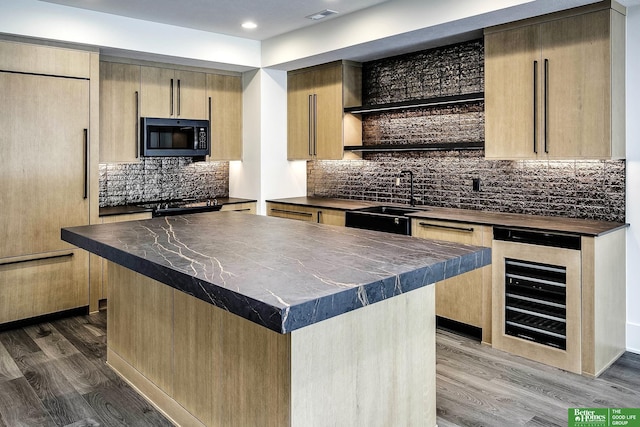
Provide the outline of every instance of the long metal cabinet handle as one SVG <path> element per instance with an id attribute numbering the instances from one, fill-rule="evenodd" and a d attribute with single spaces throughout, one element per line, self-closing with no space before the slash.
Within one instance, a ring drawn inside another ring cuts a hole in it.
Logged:
<path id="1" fill-rule="evenodd" d="M 177 81 L 177 116 L 179 117 L 181 114 L 181 81 L 179 78 Z"/>
<path id="2" fill-rule="evenodd" d="M 319 210 L 317 212 L 317 222 L 319 225 L 322 221 L 322 212 L 323 211 Z"/>
<path id="3" fill-rule="evenodd" d="M 170 79 L 170 115 L 173 116 L 174 114 L 174 94 L 173 96 L 174 88 L 174 79 Z"/>
<path id="4" fill-rule="evenodd" d="M 135 130 L 136 138 L 135 136 L 136 146 L 136 158 L 137 160 L 140 156 L 140 135 L 139 124 L 140 120 L 139 113 L 139 92 L 135 90 L 135 113 L 136 117 L 135 124 Z"/>
<path id="5" fill-rule="evenodd" d="M 544 149 L 545 153 L 549 153 L 548 148 L 548 99 L 549 67 L 549 60 L 545 58 L 544 63 L 544 117 L 543 115 L 544 123 Z"/>
<path id="6" fill-rule="evenodd" d="M 441 225 L 422 222 L 418 224 L 423 227 L 427 227 L 443 229 L 455 231 L 466 232 L 470 232 L 470 233 L 474 231 L 474 227 L 460 227 Z"/>
<path id="7" fill-rule="evenodd" d="M 8 265 L 22 263 L 53 259 L 59 258 L 70 257 L 75 254 L 72 252 L 56 255 L 50 255 L 31 258 L 25 259 L 5 261 L 0 261 L 0 265 L 5 266 L 3 265 Z"/>
<path id="8" fill-rule="evenodd" d="M 304 212 L 293 211 L 280 209 L 276 208 L 271 208 L 272 213 L 273 212 L 289 214 L 293 214 L 297 215 L 304 216 L 312 217 L 313 215 L 312 213 Z"/>
<path id="9" fill-rule="evenodd" d="M 314 111 L 313 115 L 314 119 L 314 123 L 313 128 L 314 128 L 313 139 L 313 154 L 317 156 L 317 113 L 318 115 L 317 106 L 317 94 L 313 94 L 313 103 Z"/>
<path id="10" fill-rule="evenodd" d="M 537 93 L 538 85 L 537 87 L 538 77 L 538 61 L 534 61 L 533 64 L 533 152 L 537 155 L 537 141 L 538 137 L 537 132 L 538 112 Z"/>
<path id="11" fill-rule="evenodd" d="M 208 97 L 208 114 L 209 128 L 207 134 L 207 139 L 208 145 L 211 155 L 213 155 L 212 143 L 211 141 L 212 137 L 211 133 L 212 123 L 212 97 Z"/>
<path id="12" fill-rule="evenodd" d="M 313 133 L 313 104 L 312 106 L 313 95 L 308 95 L 308 152 L 309 156 L 313 155 L 312 145 Z"/>
<path id="13" fill-rule="evenodd" d="M 88 195 L 88 158 L 89 146 L 88 133 L 88 129 L 85 128 L 83 131 L 83 165 L 84 169 L 83 174 L 84 174 L 83 178 L 84 182 L 83 199 L 87 199 Z"/>

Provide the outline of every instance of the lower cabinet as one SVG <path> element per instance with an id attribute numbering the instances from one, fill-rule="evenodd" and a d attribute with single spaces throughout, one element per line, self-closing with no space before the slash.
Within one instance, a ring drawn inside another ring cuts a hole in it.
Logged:
<path id="1" fill-rule="evenodd" d="M 228 204 L 224 204 L 220 211 L 228 211 L 245 212 L 251 214 L 256 214 L 256 202 L 246 202 L 248 203 Z"/>
<path id="2" fill-rule="evenodd" d="M 337 209 L 316 208 L 318 207 L 294 205 L 268 202 L 267 203 L 267 215 L 283 218 L 300 220 L 338 226 L 345 226 L 345 211 Z"/>
<path id="3" fill-rule="evenodd" d="M 499 349 L 579 374 L 581 373 L 581 254 L 579 249 L 572 249 L 494 240 L 492 250 L 494 311 L 493 316 L 494 335 L 493 346 Z"/>
<path id="4" fill-rule="evenodd" d="M 436 283 L 436 315 L 451 320 L 476 327 L 482 329 L 482 340 L 486 343 L 491 343 L 491 265 Z M 474 224 L 469 224 L 436 220 L 412 219 L 412 236 L 414 237 L 481 246 L 491 246 L 491 227 Z"/>
<path id="5" fill-rule="evenodd" d="M 625 264 L 626 230 L 622 228 L 596 237 L 578 236 L 571 237 L 576 243 L 569 247 L 558 247 L 501 240 L 498 236 L 493 240 L 492 253 L 493 277 L 493 347 L 566 370 L 590 376 L 598 376 L 625 352 L 626 298 Z"/>
<path id="6" fill-rule="evenodd" d="M 88 298 L 88 254 L 85 250 L 76 249 L 44 253 L 15 258 L 7 258 L 0 260 L 0 324 L 6 323 L 77 308 L 85 305 Z"/>

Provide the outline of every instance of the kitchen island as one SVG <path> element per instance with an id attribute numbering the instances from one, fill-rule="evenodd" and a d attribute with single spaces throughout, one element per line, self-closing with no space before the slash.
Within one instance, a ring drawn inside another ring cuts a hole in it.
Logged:
<path id="1" fill-rule="evenodd" d="M 433 283 L 489 264 L 491 257 L 490 249 L 339 227 L 227 212 L 219 212 L 62 229 L 62 239 L 109 260 L 108 363 L 178 425 L 261 425 L 268 426 L 357 425 L 435 425 L 435 327 Z"/>

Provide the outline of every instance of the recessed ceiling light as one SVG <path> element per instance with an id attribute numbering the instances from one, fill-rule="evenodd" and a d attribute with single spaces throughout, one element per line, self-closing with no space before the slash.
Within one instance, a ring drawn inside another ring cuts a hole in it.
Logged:
<path id="1" fill-rule="evenodd" d="M 249 21 L 242 23 L 242 28 L 247 29 L 253 29 L 257 28 L 257 24 L 253 22 Z"/>
<path id="2" fill-rule="evenodd" d="M 339 12 L 333 10 L 325 9 L 325 10 L 306 16 L 305 18 L 312 20 L 318 20 L 323 19 L 331 15 L 336 14 Z"/>

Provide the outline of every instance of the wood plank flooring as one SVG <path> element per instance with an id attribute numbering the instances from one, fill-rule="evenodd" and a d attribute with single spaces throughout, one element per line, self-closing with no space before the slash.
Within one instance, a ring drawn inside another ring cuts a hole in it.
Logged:
<path id="1" fill-rule="evenodd" d="M 106 366 L 106 312 L 92 315 L 73 317 L 0 333 L 0 426 L 73 426 L 172 426 L 165 418 Z M 519 426 L 567 426 L 567 408 L 572 407 L 640 407 L 640 355 L 627 353 L 598 379 L 590 379 L 536 363 L 481 345 L 477 341 L 439 329 L 437 335 L 437 406 L 439 427 L 472 426 L 508 427 Z"/>
<path id="2" fill-rule="evenodd" d="M 597 379 L 588 378 L 544 365 L 482 345 L 476 341 L 438 329 L 436 354 L 437 372 L 437 410 L 439 427 L 460 426 L 567 426 L 568 408 L 621 407 L 640 408 L 640 355 L 627 353 Z"/>

